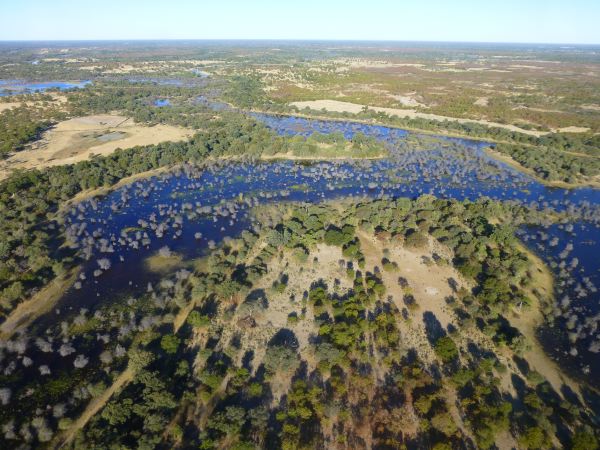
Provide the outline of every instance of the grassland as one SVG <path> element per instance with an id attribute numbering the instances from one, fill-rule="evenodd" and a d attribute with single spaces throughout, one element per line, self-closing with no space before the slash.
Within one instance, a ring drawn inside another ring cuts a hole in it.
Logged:
<path id="1" fill-rule="evenodd" d="M 156 144 L 160 142 L 186 140 L 191 136 L 192 132 L 181 127 L 166 125 L 156 125 L 152 127 L 134 123 L 130 118 L 117 115 L 95 115 L 76 118 L 60 122 L 42 135 L 41 139 L 30 144 L 28 148 L 15 154 L 0 162 L 0 179 L 6 178 L 13 170 L 39 168 L 67 164 L 73 164 L 87 159 L 94 155 L 108 155 L 118 148 L 128 148 Z"/>

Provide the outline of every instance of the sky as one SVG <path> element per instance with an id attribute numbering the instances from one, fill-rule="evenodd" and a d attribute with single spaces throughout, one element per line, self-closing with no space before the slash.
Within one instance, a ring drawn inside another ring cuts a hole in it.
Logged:
<path id="1" fill-rule="evenodd" d="M 99 0 L 0 0 L 0 40 L 78 40 L 129 39 L 261 39 L 429 41 L 600 44 L 600 0 L 363 0 Z"/>

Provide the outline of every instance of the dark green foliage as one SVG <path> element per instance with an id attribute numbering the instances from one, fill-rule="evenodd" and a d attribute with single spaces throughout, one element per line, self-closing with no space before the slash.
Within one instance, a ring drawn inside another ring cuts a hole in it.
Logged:
<path id="1" fill-rule="evenodd" d="M 265 368 L 269 374 L 274 374 L 280 371 L 289 372 L 293 372 L 298 368 L 300 361 L 296 351 L 286 346 L 275 345 L 267 348 L 264 361 Z"/>
<path id="2" fill-rule="evenodd" d="M 436 341 L 434 347 L 436 354 L 445 362 L 450 362 L 455 359 L 458 355 L 458 350 L 454 342 L 451 338 L 447 336 L 443 336 Z"/>
<path id="3" fill-rule="evenodd" d="M 427 236 L 423 233 L 419 231 L 415 231 L 413 230 L 406 235 L 405 242 L 406 247 L 411 248 L 418 249 L 422 248 L 426 246 L 428 242 Z"/>
<path id="4" fill-rule="evenodd" d="M 192 327 L 197 328 L 204 328 L 210 325 L 210 317 L 203 315 L 198 311 L 192 311 L 188 316 L 187 321 Z"/>
<path id="5" fill-rule="evenodd" d="M 51 122 L 40 118 L 41 114 L 29 108 L 22 106 L 22 107 L 5 110 L 0 115 L 0 159 L 5 157 L 11 152 L 21 150 L 25 144 L 38 138 L 42 132 L 50 126 Z"/>
<path id="6" fill-rule="evenodd" d="M 534 171 L 542 179 L 550 181 L 560 181 L 568 183 L 575 183 L 591 179 L 600 173 L 600 161 L 596 158 L 568 153 L 546 145 L 556 145 L 548 139 L 541 138 L 541 144 L 534 146 L 524 146 L 505 144 L 499 144 L 495 150 L 510 156 L 523 166 Z M 575 147 L 574 152 L 580 149 L 594 152 L 594 145 L 572 145 L 563 142 L 562 148 L 570 148 Z"/>
<path id="7" fill-rule="evenodd" d="M 180 339 L 174 335 L 164 335 L 161 339 L 160 343 L 161 347 L 166 353 L 170 354 L 174 354 L 176 353 L 180 343 Z"/>
<path id="8" fill-rule="evenodd" d="M 571 450 L 595 450 L 599 448 L 598 440 L 591 429 L 582 428 L 576 431 L 572 438 L 571 445 Z"/>

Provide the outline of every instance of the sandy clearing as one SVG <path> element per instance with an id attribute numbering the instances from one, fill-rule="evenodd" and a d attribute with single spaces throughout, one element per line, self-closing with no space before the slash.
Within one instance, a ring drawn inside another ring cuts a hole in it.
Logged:
<path id="1" fill-rule="evenodd" d="M 11 102 L 9 103 L 0 103 L 0 112 L 2 112 L 9 109 L 16 108 L 22 105 L 22 103 L 16 102 Z"/>
<path id="2" fill-rule="evenodd" d="M 395 243 L 389 242 L 382 246 L 373 236 L 359 231 L 361 246 L 367 265 L 367 269 L 380 265 L 384 246 L 390 250 L 390 260 L 398 263 L 400 269 L 394 273 L 383 271 L 381 275 L 389 295 L 400 309 L 405 307 L 402 298 L 406 291 L 397 284 L 398 275 L 404 277 L 419 307 L 412 324 L 398 323 L 406 345 L 415 349 L 422 360 L 431 363 L 436 360 L 436 356 L 428 342 L 421 314 L 426 311 L 432 312 L 445 329 L 450 324 L 456 325 L 455 316 L 450 306 L 446 304 L 445 299 L 453 294 L 448 282 L 451 277 L 460 285 L 470 289 L 469 283 L 451 266 L 427 265 L 423 263 L 423 256 L 430 256 L 435 253 L 447 258 L 451 256 L 448 249 L 431 237 L 427 247 L 421 250 L 409 250 Z M 578 384 L 567 376 L 560 368 L 543 350 L 536 336 L 536 330 L 544 321 L 537 299 L 531 308 L 526 311 L 516 311 L 509 319 L 511 325 L 519 329 L 531 344 L 531 348 L 523 354 L 531 368 L 543 375 L 561 396 L 561 385 L 566 384 L 575 392 L 581 395 Z M 553 280 L 552 275 L 541 259 L 531 252 L 525 246 L 519 245 L 520 250 L 526 253 L 532 264 L 533 287 L 537 288 L 543 295 L 553 296 Z M 500 355 L 504 353 L 505 365 L 512 366 L 512 351 L 499 351 L 490 339 L 477 330 L 464 330 L 458 342 L 472 340 L 487 348 L 492 349 Z M 502 380 L 502 387 L 505 392 L 514 392 L 512 381 L 505 376 Z M 536 295 L 531 292 L 530 298 L 538 299 Z"/>
<path id="3" fill-rule="evenodd" d="M 381 267 L 381 261 L 384 247 L 390 251 L 389 259 L 398 264 L 399 270 L 395 272 L 381 271 L 381 277 L 387 289 L 387 294 L 401 311 L 405 306 L 403 299 L 404 295 L 408 293 L 413 294 L 418 307 L 411 315 L 413 319 L 409 322 L 401 321 L 397 323 L 402 335 L 406 348 L 413 348 L 417 353 L 420 359 L 428 364 L 437 363 L 437 358 L 428 340 L 422 313 L 431 312 L 445 329 L 450 324 L 456 325 L 454 313 L 444 299 L 453 294 L 448 281 L 450 277 L 457 281 L 460 286 L 469 286 L 452 266 L 442 266 L 435 264 L 428 267 L 423 261 L 423 256 L 431 257 L 433 251 L 448 258 L 448 250 L 431 238 L 428 247 L 420 250 L 409 250 L 397 243 L 387 242 L 382 245 L 374 236 L 360 231 L 358 235 L 365 258 L 367 270 L 372 271 L 375 266 Z M 408 288 L 402 288 L 398 283 L 398 276 L 406 279 L 408 283 Z"/>
<path id="4" fill-rule="evenodd" d="M 345 271 L 340 268 L 338 262 L 344 258 L 340 247 L 329 246 L 324 244 L 319 244 L 310 252 L 309 261 L 316 257 L 318 261 L 317 267 L 308 263 L 300 266 L 294 261 L 292 256 L 287 252 L 281 260 L 273 259 L 268 265 L 268 272 L 252 289 L 265 289 L 270 302 L 269 307 L 264 317 L 256 317 L 259 330 L 263 326 L 276 329 L 287 328 L 292 329 L 298 339 L 300 351 L 309 348 L 309 334 L 314 331 L 312 321 L 306 319 L 300 321 L 293 325 L 287 324 L 289 312 L 300 312 L 303 293 L 309 288 L 313 281 L 321 279 L 332 289 L 335 279 L 339 280 L 339 289 L 344 292 L 352 288 L 352 283 L 346 276 Z M 270 290 L 273 282 L 277 280 L 281 273 L 287 273 L 289 277 L 288 285 L 282 294 L 276 294 Z M 294 303 L 290 299 L 291 295 L 295 298 Z"/>
<path id="5" fill-rule="evenodd" d="M 563 113 L 563 111 L 554 109 L 539 108 L 520 105 L 513 108 L 511 109 L 516 110 L 520 110 L 524 109 L 526 110 L 539 112 L 548 113 Z"/>
<path id="6" fill-rule="evenodd" d="M 548 134 L 547 132 L 528 130 L 512 125 L 498 123 L 485 120 L 469 119 L 456 118 L 427 113 L 423 113 L 410 109 L 398 109 L 372 106 L 334 100 L 317 100 L 313 101 L 301 101 L 289 103 L 290 105 L 302 109 L 307 108 L 318 111 L 324 109 L 328 111 L 334 112 L 358 114 L 365 108 L 378 112 L 381 112 L 393 116 L 408 118 L 419 118 L 438 121 L 451 121 L 461 123 L 475 123 L 493 127 L 506 129 L 510 131 L 526 134 L 538 137 Z"/>
<path id="7" fill-rule="evenodd" d="M 584 105 L 579 106 L 583 109 L 593 111 L 600 111 L 600 105 L 592 104 L 588 104 Z"/>
<path id="8" fill-rule="evenodd" d="M 376 266 L 381 267 L 381 261 L 383 257 L 383 248 L 387 247 L 390 252 L 389 259 L 398 263 L 399 268 L 398 272 L 390 272 L 382 271 L 381 275 L 385 284 L 400 310 L 406 306 L 402 300 L 405 291 L 398 284 L 398 277 L 403 277 L 408 281 L 408 285 L 421 311 L 432 311 L 444 327 L 453 322 L 453 313 L 446 303 L 445 298 L 454 295 L 448 281 L 451 278 L 457 281 L 459 285 L 467 286 L 467 284 L 453 267 L 449 265 L 441 265 L 433 264 L 428 266 L 423 262 L 423 257 L 431 257 L 432 253 L 436 253 L 448 258 L 448 251 L 432 238 L 429 244 L 424 250 L 409 250 L 397 244 L 389 243 L 383 245 L 377 242 L 375 238 L 363 232 L 358 232 L 362 247 L 366 259 L 368 268 Z"/>
<path id="9" fill-rule="evenodd" d="M 489 102 L 489 101 L 488 97 L 480 97 L 482 98 L 478 98 L 474 103 L 474 105 L 479 106 L 487 107 Z"/>
<path id="10" fill-rule="evenodd" d="M 415 93 L 410 93 L 412 94 L 396 95 L 390 95 L 390 97 L 394 99 L 400 103 L 404 106 L 415 108 L 416 107 L 420 107 L 427 108 L 427 106 L 414 98 Z"/>
<path id="11" fill-rule="evenodd" d="M 40 108 L 55 107 L 62 110 L 67 100 L 66 96 L 54 93 L 51 93 L 52 99 L 51 101 L 45 101 L 37 100 L 5 102 L 0 102 L 0 113 L 7 110 L 17 108 L 23 106 Z"/>
<path id="12" fill-rule="evenodd" d="M 568 126 L 570 127 L 565 127 L 551 130 L 554 132 L 569 133 L 585 133 L 590 131 L 590 128 L 584 127 L 572 126 Z"/>
<path id="13" fill-rule="evenodd" d="M 532 65 L 515 64 L 511 65 L 510 65 L 507 67 L 520 69 L 522 68 L 527 69 L 544 70 L 545 68 L 546 67 Z"/>
<path id="14" fill-rule="evenodd" d="M 0 163 L 0 179 L 6 178 L 13 169 L 28 169 L 76 163 L 87 159 L 93 155 L 108 155 L 118 148 L 128 148 L 155 144 L 166 141 L 177 141 L 189 138 L 194 132 L 183 128 L 167 125 L 156 125 L 151 127 L 133 123 L 132 119 L 116 115 L 98 115 L 76 118 L 61 122 L 50 130 L 44 133 L 41 139 L 31 144 L 28 149 L 16 153 Z"/>

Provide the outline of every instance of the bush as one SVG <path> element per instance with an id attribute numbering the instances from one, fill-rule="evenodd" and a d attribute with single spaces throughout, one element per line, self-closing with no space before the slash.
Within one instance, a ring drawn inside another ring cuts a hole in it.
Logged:
<path id="1" fill-rule="evenodd" d="M 204 328 L 210 325 L 210 319 L 208 316 L 200 314 L 200 311 L 192 311 L 189 315 L 187 319 L 187 323 L 191 325 L 192 327 L 197 328 Z"/>
<path id="2" fill-rule="evenodd" d="M 423 233 L 419 231 L 414 231 L 407 235 L 405 241 L 405 247 L 413 249 L 421 249 L 427 246 L 428 242 L 427 236 Z"/>
<path id="3" fill-rule="evenodd" d="M 449 336 L 445 336 L 438 339 L 435 344 L 434 349 L 437 355 L 441 358 L 443 362 L 449 362 L 455 359 L 458 355 L 458 350 L 453 340 Z"/>
<path id="4" fill-rule="evenodd" d="M 175 354 L 177 351 L 180 343 L 180 339 L 174 335 L 164 335 L 161 340 L 161 347 L 166 353 L 171 354 Z"/>
<path id="5" fill-rule="evenodd" d="M 267 349 L 264 360 L 265 368 L 269 374 L 274 374 L 281 371 L 286 372 L 294 372 L 300 364 L 299 358 L 296 352 L 290 348 L 282 346 L 272 346 Z"/>

